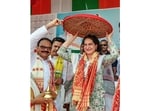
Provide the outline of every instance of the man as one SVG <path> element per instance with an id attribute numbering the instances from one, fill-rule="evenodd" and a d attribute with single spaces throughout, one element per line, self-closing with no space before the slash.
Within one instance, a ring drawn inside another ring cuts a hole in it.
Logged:
<path id="1" fill-rule="evenodd" d="M 100 54 L 110 54 L 109 50 L 108 49 L 108 42 L 104 39 L 102 40 L 101 41 L 101 50 Z M 118 60 L 116 59 L 112 64 L 112 69 L 114 76 L 114 81 L 117 81 L 118 79 L 118 77 L 116 73 L 117 73 L 117 68 Z"/>
<path id="2" fill-rule="evenodd" d="M 63 38 L 59 37 L 55 37 L 52 41 L 52 47 L 51 52 L 50 59 L 54 65 L 54 66 L 55 82 L 58 94 L 57 97 L 55 101 L 57 110 L 60 111 L 64 111 L 63 106 L 65 98 L 65 93 L 64 84 L 67 78 L 72 72 L 73 71 L 69 69 L 73 66 L 72 65 L 71 63 L 66 61 L 62 58 L 59 56 L 58 56 L 57 52 L 58 50 L 65 41 Z"/>
<path id="3" fill-rule="evenodd" d="M 105 97 L 106 107 L 106 111 L 111 111 L 112 107 L 112 103 L 113 97 L 115 90 L 114 75 L 112 67 L 112 64 L 109 65 L 104 68 L 103 81 L 105 82 L 103 83 L 105 91 Z M 108 41 L 104 39 L 100 41 L 100 45 L 101 49 L 100 53 L 101 55 L 105 55 L 110 54 L 108 47 Z"/>
<path id="4" fill-rule="evenodd" d="M 48 56 L 50 55 L 51 51 L 51 44 L 52 44 L 50 39 L 44 37 L 48 34 L 48 29 L 52 28 L 53 27 L 61 24 L 61 21 L 58 19 L 54 19 L 54 20 L 41 27 L 31 34 L 31 79 L 34 81 L 35 85 L 33 86 L 31 82 L 31 88 L 35 90 L 32 91 L 32 93 L 35 93 L 36 90 L 40 90 L 37 92 L 39 93 L 38 96 L 40 93 L 44 93 L 47 89 L 48 88 L 52 91 L 50 92 L 55 92 L 56 88 L 55 89 L 54 77 L 54 73 L 53 66 L 51 62 L 50 60 L 49 62 Z M 34 109 L 34 111 L 45 111 L 46 109 L 45 105 L 46 106 L 47 101 L 46 99 L 39 102 L 37 103 L 41 105 L 41 108 L 37 109 Z M 56 109 L 53 104 L 52 104 L 50 111 L 56 111 Z M 42 99 L 44 99 L 43 97 Z M 36 95 L 37 97 L 37 94 Z"/>

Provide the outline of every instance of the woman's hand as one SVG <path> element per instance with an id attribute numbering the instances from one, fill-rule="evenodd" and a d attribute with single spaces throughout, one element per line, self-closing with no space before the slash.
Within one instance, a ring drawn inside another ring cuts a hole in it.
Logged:
<path id="1" fill-rule="evenodd" d="M 67 47 L 71 44 L 72 44 L 73 41 L 77 38 L 78 32 L 74 35 L 70 34 L 71 33 L 66 32 L 67 34 L 67 38 L 66 42 L 64 42 L 63 46 L 66 47 Z"/>
<path id="2" fill-rule="evenodd" d="M 68 42 L 69 41 L 73 41 L 77 38 L 78 32 L 77 33 L 73 35 L 67 32 L 66 31 L 67 37 Z"/>
<path id="3" fill-rule="evenodd" d="M 109 43 L 110 41 L 111 43 L 112 34 L 113 36 L 113 30 L 109 35 L 107 31 L 106 33 L 106 37 Z"/>

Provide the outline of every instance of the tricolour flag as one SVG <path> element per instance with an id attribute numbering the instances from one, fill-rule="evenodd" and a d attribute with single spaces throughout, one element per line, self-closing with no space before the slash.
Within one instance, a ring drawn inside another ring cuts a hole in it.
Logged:
<path id="1" fill-rule="evenodd" d="M 82 10 L 97 9 L 111 8 L 120 7 L 120 0 L 31 0 L 31 13 L 32 15 L 39 14 L 43 14 L 56 13 L 63 12 L 78 11 Z"/>

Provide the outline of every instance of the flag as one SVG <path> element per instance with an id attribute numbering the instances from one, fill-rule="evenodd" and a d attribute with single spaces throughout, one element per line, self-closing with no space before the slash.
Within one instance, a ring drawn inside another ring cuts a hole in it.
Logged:
<path id="1" fill-rule="evenodd" d="M 93 9 L 98 9 L 98 0 L 72 0 L 72 11 L 84 10 Z"/>
<path id="2" fill-rule="evenodd" d="M 98 0 L 99 2 L 98 1 L 99 5 L 99 9 L 109 8 L 120 7 L 120 0 Z"/>
<path id="3" fill-rule="evenodd" d="M 47 14 L 51 13 L 51 7 L 50 9 L 51 5 L 51 0 L 31 0 L 31 5 L 30 3 L 31 7 L 31 15 L 43 14 Z"/>
<path id="4" fill-rule="evenodd" d="M 112 8 L 116 7 L 120 7 L 120 0 L 31 0 L 31 15 L 40 14 L 47 14 L 54 13 L 65 12 L 78 11 L 82 10 L 97 9 Z"/>

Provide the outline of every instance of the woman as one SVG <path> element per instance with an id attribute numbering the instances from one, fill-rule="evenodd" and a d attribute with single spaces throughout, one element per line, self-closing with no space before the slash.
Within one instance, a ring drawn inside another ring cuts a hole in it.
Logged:
<path id="1" fill-rule="evenodd" d="M 100 55 L 99 52 L 100 51 L 99 42 L 98 38 L 94 35 L 89 35 L 85 36 L 82 42 L 83 46 L 83 53 L 80 59 L 77 60 L 77 66 L 74 77 L 72 93 L 72 101 L 74 108 L 74 110 L 79 111 L 105 111 L 105 101 L 104 97 L 105 91 L 103 87 L 103 71 L 105 66 L 112 63 L 117 59 L 118 55 L 117 49 L 116 47 L 111 40 L 111 37 L 112 33 L 110 34 L 106 34 L 106 36 L 108 40 L 110 51 L 111 53 L 108 55 Z M 67 52 L 66 50 L 70 44 L 74 41 L 77 35 L 73 36 L 71 34 L 71 38 L 67 39 L 66 41 L 61 47 L 58 52 L 58 54 L 68 61 L 71 61 L 71 53 Z"/>

